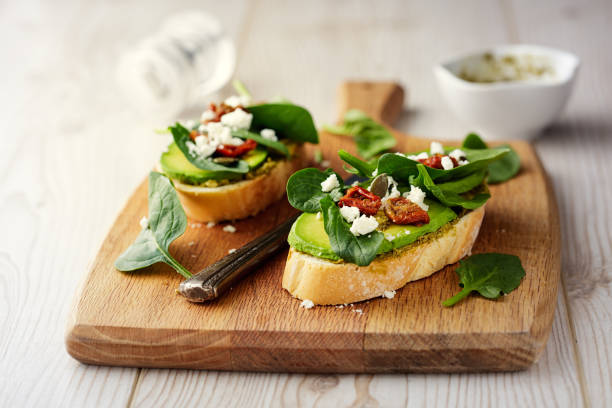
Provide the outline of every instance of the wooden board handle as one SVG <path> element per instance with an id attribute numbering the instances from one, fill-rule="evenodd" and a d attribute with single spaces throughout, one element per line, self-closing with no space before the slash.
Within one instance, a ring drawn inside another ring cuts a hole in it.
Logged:
<path id="1" fill-rule="evenodd" d="M 357 109 L 361 110 L 374 119 L 391 126 L 399 117 L 403 108 L 405 91 L 398 83 L 392 82 L 352 81 L 342 83 L 339 89 L 339 107 L 340 121 L 348 109 Z"/>

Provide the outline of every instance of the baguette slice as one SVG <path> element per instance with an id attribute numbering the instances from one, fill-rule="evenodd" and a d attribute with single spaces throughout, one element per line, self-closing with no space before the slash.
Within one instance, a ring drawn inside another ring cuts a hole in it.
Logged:
<path id="1" fill-rule="evenodd" d="M 389 254 L 378 257 L 368 266 L 359 266 L 349 263 L 334 263 L 290 248 L 281 285 L 293 296 L 302 300 L 307 299 L 318 305 L 348 304 L 382 296 L 384 292 L 399 289 L 409 282 L 427 277 L 449 264 L 454 263 L 469 254 L 478 234 L 484 215 L 484 205 L 462 217 L 446 231 L 435 239 L 412 246 L 396 254 Z"/>
<path id="2" fill-rule="evenodd" d="M 176 191 L 187 216 L 191 219 L 203 222 L 216 222 L 226 220 L 233 220 L 245 218 L 256 214 L 261 211 L 284 195 L 288 178 L 296 171 L 307 165 L 307 159 L 303 145 L 298 145 L 293 153 L 293 157 L 289 160 L 281 160 L 268 173 L 249 180 L 245 180 L 218 187 L 202 187 L 185 184 L 173 179 Z"/>

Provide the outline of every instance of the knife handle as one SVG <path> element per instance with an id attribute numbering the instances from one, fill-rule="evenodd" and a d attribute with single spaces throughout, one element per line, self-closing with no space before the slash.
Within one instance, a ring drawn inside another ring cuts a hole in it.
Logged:
<path id="1" fill-rule="evenodd" d="M 296 214 L 285 221 L 271 231 L 257 238 L 211 265 L 180 284 L 178 292 L 192 302 L 200 303 L 217 298 L 230 289 L 233 285 L 266 260 L 271 254 L 284 247 L 287 243 L 287 238 L 292 225 L 300 214 Z"/>

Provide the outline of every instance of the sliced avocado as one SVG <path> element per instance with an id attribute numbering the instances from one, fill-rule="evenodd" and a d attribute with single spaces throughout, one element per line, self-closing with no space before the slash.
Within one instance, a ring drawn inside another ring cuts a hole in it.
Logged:
<path id="1" fill-rule="evenodd" d="M 196 185 L 212 179 L 215 180 L 238 178 L 242 176 L 241 174 L 226 172 L 211 171 L 200 169 L 190 163 L 174 142 L 168 146 L 167 151 L 163 153 L 160 159 L 160 164 L 163 172 L 173 179 L 189 184 Z M 267 150 L 256 148 L 241 158 L 246 161 L 251 170 L 262 164 L 268 155 Z"/>
<path id="2" fill-rule="evenodd" d="M 435 201 L 425 200 L 429 206 L 428 213 L 430 217 L 430 223 L 420 226 L 391 224 L 384 232 L 386 239 L 381 247 L 379 254 L 411 244 L 424 235 L 436 231 L 457 217 L 453 210 Z M 328 236 L 325 231 L 322 217 L 318 220 L 316 214 L 303 213 L 296 221 L 292 227 L 288 239 L 290 246 L 299 251 L 321 258 L 337 261 L 341 259 L 332 251 Z"/>

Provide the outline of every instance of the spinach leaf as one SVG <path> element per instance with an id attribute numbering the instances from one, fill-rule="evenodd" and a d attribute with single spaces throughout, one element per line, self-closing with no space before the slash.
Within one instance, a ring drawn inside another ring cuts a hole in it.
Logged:
<path id="1" fill-rule="evenodd" d="M 359 154 L 366 159 L 370 159 L 378 154 L 387 150 L 395 146 L 397 142 L 389 130 L 369 117 L 361 111 L 353 109 L 346 112 L 342 124 L 338 126 L 324 126 L 325 130 L 331 133 L 349 135 L 353 136 L 356 143 Z"/>
<path id="2" fill-rule="evenodd" d="M 384 173 L 393 177 L 397 181 L 403 181 L 406 183 L 411 179 L 409 177 L 419 175 L 416 166 L 420 163 L 412 160 L 404 156 L 394 153 L 385 153 L 379 159 L 377 165 L 377 174 L 382 174 Z"/>
<path id="3" fill-rule="evenodd" d="M 332 251 L 344 260 L 362 266 L 369 265 L 375 257 L 384 240 L 384 235 L 378 231 L 374 231 L 370 234 L 358 236 L 353 235 L 350 230 L 350 226 L 341 215 L 336 203 L 329 196 L 325 196 L 320 201 L 320 205 L 324 221 L 324 227 L 329 239 Z"/>
<path id="4" fill-rule="evenodd" d="M 314 213 L 321 211 L 320 200 L 329 194 L 322 191 L 321 183 L 327 179 L 332 174 L 336 174 L 341 187 L 343 187 L 343 181 L 333 170 L 329 169 L 323 171 L 313 168 L 308 168 L 297 171 L 289 178 L 286 189 L 289 203 L 295 208 L 303 212 Z"/>
<path id="5" fill-rule="evenodd" d="M 357 174 L 368 178 L 372 177 L 372 174 L 376 168 L 376 162 L 367 162 L 360 159 L 350 154 L 344 150 L 339 150 L 338 154 L 341 159 L 354 168 L 355 169 L 346 169 L 349 173 Z"/>
<path id="6" fill-rule="evenodd" d="M 187 218 L 169 178 L 159 173 L 151 172 L 149 178 L 148 206 L 149 206 L 147 227 L 142 229 L 135 241 L 115 262 L 115 266 L 118 270 L 126 272 L 141 269 L 159 262 L 163 262 L 169 265 L 186 278 L 192 277 L 191 273 L 187 270 L 170 255 L 168 249 L 171 243 L 185 232 L 187 224 Z"/>
<path id="7" fill-rule="evenodd" d="M 468 209 L 475 209 L 481 207 L 490 198 L 490 194 L 487 192 L 481 192 L 470 198 L 467 198 L 450 189 L 445 190 L 441 188 L 441 185 L 436 185 L 430 176 L 426 167 L 422 164 L 417 164 L 418 176 L 411 178 L 411 183 L 425 190 L 435 197 L 443 204 L 449 207 L 455 207 L 459 206 Z"/>
<path id="8" fill-rule="evenodd" d="M 253 116 L 251 127 L 254 130 L 259 131 L 265 128 L 274 129 L 279 136 L 296 141 L 303 142 L 318 143 L 318 134 L 311 115 L 305 108 L 289 103 L 271 103 L 267 104 L 254 105 L 246 108 Z"/>
<path id="9" fill-rule="evenodd" d="M 288 157 L 290 156 L 289 150 L 287 148 L 284 144 L 280 142 L 267 139 L 264 138 L 258 134 L 242 129 L 233 131 L 231 135 L 242 139 L 251 139 L 259 144 L 267 147 L 275 151 Z"/>
<path id="10" fill-rule="evenodd" d="M 494 147 L 496 148 L 480 149 L 473 150 L 468 148 L 461 149 L 466 153 L 466 157 L 469 163 L 449 170 L 437 169 L 427 167 L 427 170 L 433 180 L 442 181 L 448 181 L 464 177 L 474 172 L 487 168 L 489 164 L 499 159 L 505 155 L 511 150 L 506 147 Z M 453 150 L 451 147 L 445 150 Z"/>
<path id="11" fill-rule="evenodd" d="M 456 271 L 460 279 L 460 284 L 463 288 L 458 294 L 442 302 L 444 306 L 448 307 L 452 306 L 469 295 L 472 291 L 476 291 L 486 298 L 495 299 L 499 297 L 501 293 L 508 294 L 518 287 L 522 279 L 526 275 L 518 256 L 495 253 L 487 253 L 474 255 L 461 261 L 459 266 Z"/>
<path id="12" fill-rule="evenodd" d="M 510 179 L 516 175 L 520 169 L 520 158 L 515 150 L 510 146 L 506 144 L 501 146 L 508 148 L 509 152 L 498 160 L 495 161 L 489 164 L 489 173 L 488 182 L 491 184 L 501 183 Z M 462 146 L 471 149 L 486 149 L 487 147 L 486 143 L 476 134 L 471 133 L 466 136 Z"/>
<path id="13" fill-rule="evenodd" d="M 463 178 L 455 180 L 436 184 L 440 189 L 444 191 L 457 193 L 459 194 L 467 192 L 473 189 L 483 183 L 487 173 L 487 169 L 483 169 Z"/>
<path id="14" fill-rule="evenodd" d="M 186 158 L 195 166 L 204 170 L 221 171 L 235 173 L 246 173 L 250 170 L 248 164 L 243 160 L 239 160 L 236 166 L 232 167 L 214 163 L 210 157 L 206 158 L 192 155 L 189 151 L 187 143 L 191 141 L 190 134 L 188 130 L 179 123 L 177 122 L 174 126 L 168 127 L 173 136 L 174 141 Z"/>
<path id="15" fill-rule="evenodd" d="M 463 147 L 476 150 L 479 149 L 485 149 L 488 147 L 484 141 L 480 138 L 480 136 L 474 133 L 471 133 L 467 135 L 462 144 L 462 148 Z"/>

